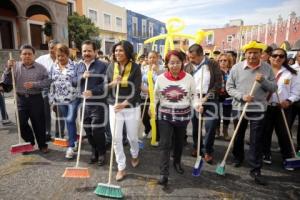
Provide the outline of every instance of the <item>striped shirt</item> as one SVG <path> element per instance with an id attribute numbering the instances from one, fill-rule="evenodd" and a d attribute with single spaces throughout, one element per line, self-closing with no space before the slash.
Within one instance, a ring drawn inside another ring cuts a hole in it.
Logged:
<path id="1" fill-rule="evenodd" d="M 43 88 L 48 87 L 50 83 L 49 79 L 48 78 L 48 73 L 45 67 L 39 63 L 35 62 L 30 66 L 26 66 L 24 65 L 20 62 L 16 62 L 16 66 L 15 68 L 14 75 L 16 83 L 16 92 L 20 94 L 40 94 Z M 4 77 L 5 82 L 11 85 L 12 85 L 12 83 L 11 70 L 6 68 L 3 75 Z M 33 87 L 30 89 L 26 89 L 24 86 L 25 81 L 26 82 L 33 82 Z"/>

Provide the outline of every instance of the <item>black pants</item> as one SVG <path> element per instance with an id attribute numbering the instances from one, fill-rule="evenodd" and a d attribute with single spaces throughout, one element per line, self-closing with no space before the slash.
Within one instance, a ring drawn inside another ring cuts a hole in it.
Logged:
<path id="1" fill-rule="evenodd" d="M 187 126 L 186 125 L 182 126 L 176 126 L 167 121 L 163 120 L 159 120 L 158 122 L 161 135 L 160 136 L 160 148 L 161 152 L 160 161 L 160 174 L 166 176 L 170 175 L 169 174 L 169 169 L 170 153 L 172 149 L 173 146 L 174 148 L 174 162 L 176 163 L 180 163 L 181 161 L 181 157 L 183 149 L 184 139 L 186 131 Z M 173 144 L 174 141 L 174 146 Z"/>
<path id="2" fill-rule="evenodd" d="M 297 151 L 300 151 L 300 101 L 296 102 L 292 105 L 291 111 L 292 110 L 290 114 L 289 123 L 288 121 L 290 128 L 291 131 L 292 129 L 292 127 L 294 122 L 296 118 L 296 116 L 298 116 L 298 120 L 297 137 Z"/>
<path id="3" fill-rule="evenodd" d="M 19 116 L 21 133 L 22 138 L 27 142 L 29 142 L 33 145 L 35 144 L 34 135 L 37 141 L 39 149 L 46 147 L 47 147 L 47 145 L 45 141 L 46 137 L 45 132 L 45 121 L 44 106 L 44 102 L 41 94 L 36 94 L 38 95 L 34 95 L 28 96 L 18 95 L 17 99 Z M 29 126 L 28 121 L 30 119 L 32 126 L 32 128 Z M 33 127 L 33 132 L 32 130 Z"/>
<path id="4" fill-rule="evenodd" d="M 103 106 L 93 105 L 86 105 L 84 116 L 84 127 L 89 143 L 99 154 L 100 155 L 104 155 L 106 151 L 105 144 L 106 144 L 105 137 L 105 127 L 106 125 L 104 119 L 105 114 L 105 110 Z"/>
<path id="5" fill-rule="evenodd" d="M 45 122 L 46 134 L 52 135 L 51 134 L 51 114 L 49 100 L 48 96 L 47 95 L 43 97 L 44 103 L 44 108 L 45 118 Z"/>
<path id="6" fill-rule="evenodd" d="M 248 124 L 249 120 L 250 122 L 250 146 L 248 154 L 248 161 L 253 171 L 254 170 L 260 170 L 262 166 L 262 161 L 263 139 L 263 129 L 264 117 L 265 113 L 263 112 L 246 112 L 246 113 L 241 123 L 234 141 L 233 152 L 233 154 L 236 160 L 243 161 L 245 156 L 244 155 L 244 142 L 245 132 L 247 128 Z M 233 116 L 238 116 L 237 112 L 239 111 L 234 110 L 233 112 Z"/>
<path id="7" fill-rule="evenodd" d="M 288 133 L 283 119 L 280 107 L 268 106 L 268 107 L 265 118 L 264 129 L 264 137 L 263 154 L 267 156 L 271 156 L 271 150 L 272 134 L 275 127 L 275 132 L 277 136 L 283 159 L 290 158 L 293 156 L 293 155 L 290 142 L 288 135 Z M 287 120 L 291 110 L 289 109 L 285 109 L 285 114 L 287 118 Z"/>

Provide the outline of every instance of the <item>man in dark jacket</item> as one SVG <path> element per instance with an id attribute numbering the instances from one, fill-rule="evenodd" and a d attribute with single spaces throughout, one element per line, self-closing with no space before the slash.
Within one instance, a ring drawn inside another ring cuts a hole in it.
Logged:
<path id="1" fill-rule="evenodd" d="M 208 58 L 203 55 L 203 49 L 199 44 L 194 44 L 189 47 L 188 54 L 189 59 L 190 63 L 185 66 L 185 71 L 193 75 L 194 79 L 196 83 L 196 91 L 198 95 L 202 95 L 202 99 L 204 111 L 203 113 L 205 122 L 205 131 L 204 144 L 200 146 L 202 146 L 201 152 L 204 153 L 204 158 L 206 162 L 211 164 L 213 160 L 212 156 L 215 134 L 215 130 L 217 125 L 218 115 L 218 105 L 219 107 L 218 93 L 222 86 L 222 75 L 221 71 L 217 62 Z M 199 121 L 197 112 L 195 111 L 192 119 L 193 129 L 193 148 L 192 156 L 196 156 L 197 149 L 198 131 L 198 125 Z"/>
<path id="2" fill-rule="evenodd" d="M 88 138 L 89 143 L 92 148 L 92 154 L 89 163 L 92 164 L 98 161 L 98 165 L 101 166 L 105 164 L 105 155 L 106 151 L 105 144 L 105 127 L 107 118 L 105 118 L 105 113 L 107 113 L 107 107 L 105 101 L 106 95 L 104 89 L 104 83 L 107 66 L 102 62 L 96 59 L 96 47 L 94 42 L 88 41 L 84 41 L 82 45 L 82 55 L 83 59 L 77 66 L 77 80 L 74 80 L 74 84 L 79 84 L 81 92 L 86 99 L 87 97 L 86 104 L 84 111 L 84 128 Z M 87 82 L 87 88 L 85 89 L 86 80 Z"/>

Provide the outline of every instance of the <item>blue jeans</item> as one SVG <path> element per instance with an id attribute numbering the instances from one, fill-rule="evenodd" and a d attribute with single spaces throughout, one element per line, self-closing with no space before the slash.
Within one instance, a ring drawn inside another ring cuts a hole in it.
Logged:
<path id="1" fill-rule="evenodd" d="M 66 123 L 67 127 L 68 134 L 69 140 L 69 147 L 75 147 L 75 143 L 77 135 L 76 123 L 77 111 L 78 106 L 80 102 L 79 99 L 75 99 L 77 100 L 74 100 L 68 104 L 64 104 L 58 105 L 60 116 L 62 116 Z"/>
<path id="2" fill-rule="evenodd" d="M 1 112 L 2 120 L 7 120 L 8 118 L 8 114 L 7 116 L 5 101 L 4 96 L 1 92 L 0 95 L 0 108 Z"/>
<path id="3" fill-rule="evenodd" d="M 204 111 L 203 115 L 202 120 L 205 121 L 205 128 L 204 145 L 202 141 L 203 141 L 202 136 L 200 141 L 201 147 L 201 152 L 203 153 L 212 154 L 214 150 L 213 148 L 215 136 L 215 132 L 218 121 L 218 110 L 219 102 L 216 100 L 209 100 L 208 102 L 204 104 Z M 193 132 L 192 130 L 193 138 L 193 146 L 195 150 L 197 148 L 198 132 L 198 125 L 199 121 L 198 116 L 198 112 L 194 111 L 194 114 L 192 118 Z"/>

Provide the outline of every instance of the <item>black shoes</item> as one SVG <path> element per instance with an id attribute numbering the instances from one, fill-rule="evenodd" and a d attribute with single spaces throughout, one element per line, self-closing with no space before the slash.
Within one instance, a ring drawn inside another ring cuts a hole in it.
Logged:
<path id="1" fill-rule="evenodd" d="M 180 163 L 178 163 L 174 162 L 173 165 L 176 172 L 180 174 L 183 174 L 184 172 L 183 168 L 182 168 Z"/>
<path id="2" fill-rule="evenodd" d="M 92 154 L 90 159 L 88 163 L 89 164 L 93 164 L 97 162 L 98 162 L 99 155 L 98 154 L 98 153 L 95 148 L 92 148 Z"/>
<path id="3" fill-rule="evenodd" d="M 267 186 L 267 183 L 265 179 L 261 174 L 260 172 L 256 171 L 252 171 L 251 170 L 250 175 L 254 180 L 256 184 L 265 186 L 266 184 Z"/>
<path id="4" fill-rule="evenodd" d="M 98 166 L 103 166 L 105 163 L 105 159 L 106 161 L 105 155 L 100 155 L 98 159 L 98 164 L 97 162 Z"/>
<path id="5" fill-rule="evenodd" d="M 161 175 L 159 180 L 158 183 L 160 185 L 167 186 L 168 182 L 168 177 L 163 175 Z"/>
<path id="6" fill-rule="evenodd" d="M 235 158 L 233 161 L 233 166 L 237 168 L 242 166 L 243 161 L 239 160 Z"/>

